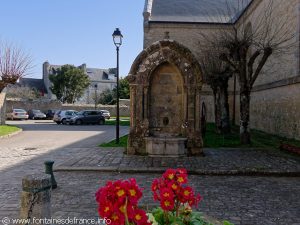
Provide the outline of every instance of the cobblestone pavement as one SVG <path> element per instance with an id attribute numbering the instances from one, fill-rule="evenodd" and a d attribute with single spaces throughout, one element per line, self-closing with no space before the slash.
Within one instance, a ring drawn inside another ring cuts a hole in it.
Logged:
<path id="1" fill-rule="evenodd" d="M 233 222 L 237 225 L 300 225 L 300 179 L 291 177 L 287 178 L 281 177 L 251 177 L 229 176 L 209 176 L 191 175 L 189 179 L 198 192 L 202 195 L 203 199 L 199 205 L 199 211 L 216 218 L 220 220 L 227 219 Z M 52 197 L 53 218 L 62 219 L 70 217 L 84 218 L 88 219 L 97 217 L 97 206 L 94 199 L 94 195 L 97 189 L 105 184 L 107 180 L 118 179 L 125 179 L 131 177 L 135 177 L 140 185 L 144 188 L 141 205 L 150 207 L 157 203 L 153 202 L 150 189 L 150 186 L 153 179 L 159 176 L 158 174 L 133 174 L 93 172 L 56 172 L 55 176 L 58 183 L 58 188 L 53 190 Z M 1 183 L 1 197 L 0 217 L 7 216 L 13 218 L 18 216 L 18 204 L 20 185 L 14 186 L 9 185 L 5 186 Z"/>
<path id="2" fill-rule="evenodd" d="M 205 150 L 206 158 L 190 158 L 186 157 L 178 159 L 154 158 L 149 158 L 141 156 L 124 156 L 121 149 L 102 149 L 91 145 L 95 140 L 108 141 L 114 136 L 114 127 L 107 127 L 106 132 L 101 132 L 76 142 L 68 143 L 63 146 L 57 147 L 56 143 L 42 146 L 36 146 L 28 139 L 28 145 L 22 147 L 19 141 L 23 137 L 18 135 L 8 139 L 0 140 L 0 219 L 7 216 L 13 218 L 17 218 L 19 213 L 19 204 L 22 176 L 44 170 L 43 161 L 50 159 L 55 161 L 55 169 L 63 169 L 55 174 L 59 187 L 53 191 L 52 203 L 53 217 L 58 218 L 74 217 L 81 218 L 93 218 L 97 216 L 94 194 L 99 187 L 105 184 L 107 180 L 133 177 L 137 178 L 140 185 L 145 188 L 142 202 L 144 206 L 154 206 L 149 188 L 154 177 L 158 177 L 163 169 L 170 167 L 183 166 L 191 170 L 198 172 L 250 170 L 276 172 L 299 173 L 299 157 L 294 157 L 280 152 L 257 150 L 239 150 L 233 149 Z M 190 180 L 199 193 L 203 196 L 203 200 L 199 206 L 199 210 L 213 217 L 230 220 L 238 225 L 300 225 L 300 176 L 291 177 L 253 176 L 215 176 L 191 175 Z M 128 170 L 132 173 L 111 172 L 116 169 L 123 171 Z M 121 133 L 128 133 L 128 128 L 122 128 Z M 150 169 L 157 173 L 142 173 Z M 102 169 L 108 172 L 92 171 L 96 169 Z M 68 173 L 64 169 L 75 170 Z M 84 147 L 87 140 L 89 147 Z M 87 168 L 87 171 L 80 171 Z M 48 137 L 53 141 L 53 137 Z M 26 134 L 26 130 L 22 133 Z"/>
<path id="3" fill-rule="evenodd" d="M 0 139 L 0 225 L 2 217 L 13 215 L 15 218 L 18 214 L 19 202 L 22 178 L 26 175 L 42 171 L 44 171 L 44 161 L 49 160 L 54 160 L 56 164 L 67 160 L 75 155 L 79 155 L 84 151 L 88 153 L 90 151 L 100 143 L 110 141 L 115 135 L 115 126 L 82 126 L 78 127 L 74 126 L 59 126 L 55 124 L 47 123 L 43 123 L 43 121 L 36 121 L 35 124 L 31 124 L 30 121 L 13 121 L 19 126 L 23 128 L 23 132 L 10 138 Z M 128 132 L 128 127 L 120 127 L 120 134 L 123 135 Z"/>
<path id="4" fill-rule="evenodd" d="M 158 157 L 136 156 L 129 156 L 123 154 L 124 149 L 120 148 L 98 148 L 87 151 L 81 151 L 79 155 L 74 155 L 69 159 L 60 164 L 55 169 L 60 171 L 71 170 L 97 170 L 104 171 L 135 172 L 161 172 L 168 168 L 186 167 L 191 172 L 198 174 L 271 174 L 275 175 L 290 174 L 300 176 L 300 157 L 296 156 L 295 157 L 288 154 L 273 150 L 255 149 L 204 149 L 205 157 L 190 157 L 170 158 Z"/>

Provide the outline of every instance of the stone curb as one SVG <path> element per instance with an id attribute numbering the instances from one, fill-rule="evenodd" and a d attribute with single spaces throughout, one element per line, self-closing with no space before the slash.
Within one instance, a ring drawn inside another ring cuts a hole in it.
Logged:
<path id="1" fill-rule="evenodd" d="M 4 139 L 9 138 L 18 134 L 22 132 L 23 130 L 21 127 L 20 130 L 17 131 L 7 135 L 1 136 L 0 135 L 0 139 Z"/>
<path id="2" fill-rule="evenodd" d="M 285 177 L 300 177 L 300 171 L 267 171 L 245 170 L 226 170 L 228 171 L 222 170 L 194 170 L 188 170 L 189 175 L 198 175 L 221 176 L 264 176 Z M 108 172 L 131 173 L 150 173 L 159 174 L 164 173 L 167 168 L 130 168 L 122 167 L 124 168 L 114 167 L 67 167 L 59 166 L 54 168 L 54 172 Z"/>

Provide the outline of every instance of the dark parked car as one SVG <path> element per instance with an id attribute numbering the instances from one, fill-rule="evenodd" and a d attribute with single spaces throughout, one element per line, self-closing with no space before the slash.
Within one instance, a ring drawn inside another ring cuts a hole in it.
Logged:
<path id="1" fill-rule="evenodd" d="M 48 110 L 46 114 L 46 118 L 50 120 L 53 120 L 53 118 L 55 114 L 55 112 L 58 110 Z"/>
<path id="2" fill-rule="evenodd" d="M 85 111 L 81 111 L 76 115 L 69 120 L 69 123 L 72 124 L 80 125 L 83 124 L 97 124 L 101 125 L 105 124 L 105 118 L 102 113 L 101 111 L 93 110 L 83 110 Z"/>
<path id="3" fill-rule="evenodd" d="M 45 119 L 46 117 L 46 113 L 45 115 L 42 111 L 41 113 L 41 110 L 33 109 L 28 111 L 29 119 L 34 119 L 32 120 L 39 119 Z"/>

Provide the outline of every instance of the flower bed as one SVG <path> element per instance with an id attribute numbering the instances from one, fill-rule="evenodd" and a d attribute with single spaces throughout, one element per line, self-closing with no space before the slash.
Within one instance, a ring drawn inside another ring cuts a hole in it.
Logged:
<path id="1" fill-rule="evenodd" d="M 188 182 L 187 171 L 184 169 L 169 169 L 159 178 L 154 180 L 151 187 L 154 200 L 160 202 L 160 207 L 155 208 L 153 211 L 148 213 L 140 208 L 139 209 L 138 203 L 142 196 L 142 191 L 134 178 L 127 180 L 108 181 L 106 186 L 100 188 L 96 193 L 96 200 L 99 204 L 98 211 L 101 218 L 103 218 L 107 225 L 214 225 L 213 223 L 207 222 L 199 212 L 193 212 L 192 207 L 196 207 L 201 200 L 201 196 L 194 191 L 192 187 L 188 186 Z M 232 225 L 232 224 L 224 220 L 223 225 Z"/>

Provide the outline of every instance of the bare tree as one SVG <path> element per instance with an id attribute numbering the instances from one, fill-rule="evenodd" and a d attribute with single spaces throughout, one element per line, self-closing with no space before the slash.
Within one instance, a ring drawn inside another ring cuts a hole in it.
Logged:
<path id="1" fill-rule="evenodd" d="M 204 78 L 204 82 L 208 84 L 212 88 L 214 97 L 214 105 L 215 119 L 216 129 L 217 133 L 221 133 L 225 134 L 230 132 L 230 118 L 229 114 L 228 93 L 228 83 L 229 79 L 232 75 L 232 72 L 227 64 L 221 61 L 219 57 L 217 57 L 219 51 L 214 51 L 209 50 L 202 52 L 202 53 L 200 62 Z"/>
<path id="2" fill-rule="evenodd" d="M 260 4 L 261 10 L 253 14 L 248 15 L 247 10 L 237 22 L 227 24 L 226 29 L 219 29 L 215 34 L 208 37 L 203 33 L 203 37 L 214 46 L 226 50 L 219 53 L 220 59 L 230 65 L 234 72 L 238 78 L 240 89 L 240 136 L 242 145 L 251 143 L 249 126 L 250 116 L 250 95 L 257 77 L 261 74 L 265 66 L 271 55 L 277 54 L 282 55 L 290 51 L 291 47 L 295 44 L 295 26 L 291 23 L 295 20 L 292 19 L 294 7 L 284 1 L 274 0 L 265 0 L 263 1 L 254 1 L 254 3 Z M 232 15 L 238 15 L 246 5 L 241 5 L 237 8 L 232 8 L 228 3 L 228 12 L 219 13 L 225 18 L 232 18 Z"/>
<path id="3" fill-rule="evenodd" d="M 0 92 L 9 84 L 15 84 L 18 80 L 20 78 L 24 76 L 29 74 L 29 73 L 32 68 L 32 61 L 31 56 L 27 54 L 20 48 L 15 45 L 7 43 L 0 43 Z"/>
<path id="4" fill-rule="evenodd" d="M 10 98 L 30 99 L 37 99 L 41 98 L 41 94 L 40 93 L 37 89 L 28 87 L 29 86 L 21 86 L 17 84 L 13 85 L 8 85 L 7 88 L 7 97 Z"/>

